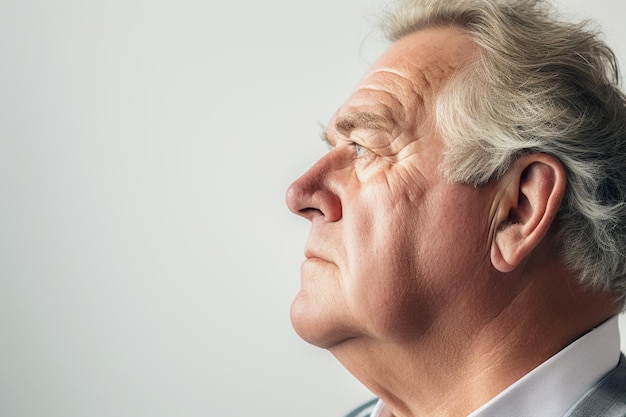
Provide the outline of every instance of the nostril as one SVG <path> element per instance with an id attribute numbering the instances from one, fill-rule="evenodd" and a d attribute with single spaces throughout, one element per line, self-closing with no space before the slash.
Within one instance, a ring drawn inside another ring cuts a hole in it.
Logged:
<path id="1" fill-rule="evenodd" d="M 314 219 L 322 218 L 332 222 L 339 220 L 342 212 L 341 205 L 341 201 L 331 185 L 328 164 L 318 162 L 315 166 L 289 186 L 286 192 L 286 200 L 288 208 L 294 213 L 311 221 Z"/>
<path id="2" fill-rule="evenodd" d="M 324 216 L 324 213 L 319 209 L 311 207 L 307 207 L 299 210 L 299 214 L 308 219 L 311 220 L 315 217 L 320 216 Z"/>

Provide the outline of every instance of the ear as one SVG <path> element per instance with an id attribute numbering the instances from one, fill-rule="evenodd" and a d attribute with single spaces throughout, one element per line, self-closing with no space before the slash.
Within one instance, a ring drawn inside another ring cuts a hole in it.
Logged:
<path id="1" fill-rule="evenodd" d="M 491 252 L 491 260 L 494 267 L 501 272 L 511 272 L 525 259 L 547 234 L 559 209 L 565 192 L 566 180 L 565 170 L 560 162 L 555 158 L 542 152 L 521 156 L 497 183 L 497 207 L 494 220 L 495 233 L 492 233 Z"/>

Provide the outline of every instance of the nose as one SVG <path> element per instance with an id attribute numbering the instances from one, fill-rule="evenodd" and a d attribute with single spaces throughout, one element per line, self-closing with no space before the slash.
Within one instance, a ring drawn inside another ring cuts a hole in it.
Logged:
<path id="1" fill-rule="evenodd" d="M 338 186 L 336 179 L 333 181 L 333 171 L 328 154 L 314 165 L 303 175 L 289 186 L 286 193 L 286 199 L 287 205 L 292 212 L 307 219 L 312 222 L 318 219 L 333 222 L 340 220 L 342 216 L 342 204 L 339 196 L 334 188 Z"/>

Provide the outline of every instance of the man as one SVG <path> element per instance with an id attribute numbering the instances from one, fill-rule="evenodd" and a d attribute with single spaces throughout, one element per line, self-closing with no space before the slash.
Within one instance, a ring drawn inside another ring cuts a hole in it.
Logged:
<path id="1" fill-rule="evenodd" d="M 365 75 L 347 102 L 335 113 L 324 135 L 333 148 L 289 188 L 286 199 L 291 210 L 312 222 L 301 272 L 301 290 L 293 302 L 291 316 L 294 328 L 304 340 L 327 349 L 379 398 L 375 406 L 351 414 L 381 416 L 626 416 L 626 361 L 620 358 L 617 319 L 626 294 L 626 100 L 617 87 L 617 69 L 613 54 L 586 25 L 560 22 L 543 2 L 530 0 L 414 0 L 401 5 L 387 21 L 387 30 L 393 43 Z"/>

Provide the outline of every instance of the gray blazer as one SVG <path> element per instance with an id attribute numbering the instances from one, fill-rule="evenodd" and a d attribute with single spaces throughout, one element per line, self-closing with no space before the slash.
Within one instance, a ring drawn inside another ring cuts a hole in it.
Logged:
<path id="1" fill-rule="evenodd" d="M 626 357 L 622 354 L 618 365 L 614 370 L 610 372 L 582 397 L 577 402 L 568 413 L 565 417 L 589 417 L 593 416 L 610 417 L 622 417 L 626 416 Z"/>
<path id="2" fill-rule="evenodd" d="M 622 353 L 618 366 L 610 372 L 591 389 L 586 394 L 582 396 L 564 417 L 626 417 L 626 358 Z M 346 417 L 370 417 L 377 400 L 375 399 L 361 406 L 349 413 Z M 528 416 L 493 416 L 496 417 L 530 417 Z M 541 416 L 544 417 L 558 417 L 556 416 Z"/>

